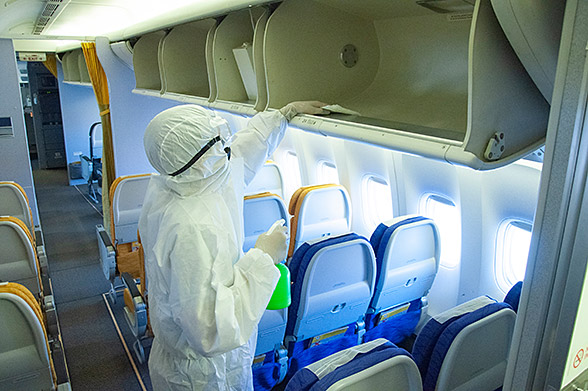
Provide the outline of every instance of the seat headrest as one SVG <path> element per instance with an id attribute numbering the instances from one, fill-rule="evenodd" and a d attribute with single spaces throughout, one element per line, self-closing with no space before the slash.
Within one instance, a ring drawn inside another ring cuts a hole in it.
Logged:
<path id="1" fill-rule="evenodd" d="M 32 293 L 24 286 L 20 284 L 11 282 L 5 283 L 0 283 L 0 293 L 10 293 L 15 295 L 23 299 L 31 308 L 35 314 L 44 329 L 43 315 L 39 304 Z"/>
<path id="2" fill-rule="evenodd" d="M 315 239 L 324 235 L 335 235 L 349 232 L 351 220 L 351 208 L 348 194 L 346 190 L 343 186 L 335 184 L 325 184 L 301 187 L 292 195 L 289 206 L 289 213 L 293 216 L 291 220 L 291 226 L 290 243 L 288 253 L 288 257 L 292 256 L 295 250 L 303 241 Z M 342 205 L 342 211 L 338 208 Z"/>
<path id="3" fill-rule="evenodd" d="M 144 188 L 146 190 L 151 174 L 140 174 L 136 175 L 131 175 L 118 177 L 111 185 L 109 190 L 110 204 L 110 231 L 112 238 L 117 238 L 116 233 L 115 226 L 120 223 L 119 220 L 122 215 L 126 219 L 123 224 L 131 223 L 138 220 L 140 213 L 137 213 L 135 209 L 130 214 L 119 213 L 118 206 L 119 208 L 118 202 L 120 198 L 120 192 L 127 188 L 130 196 L 134 199 L 136 199 L 137 193 L 137 188 L 134 186 L 129 187 L 123 185 L 139 180 L 147 182 Z M 115 217 L 115 211 L 116 210 L 117 214 Z M 141 198 L 141 204 L 143 199 Z"/>
<path id="4" fill-rule="evenodd" d="M 410 354 L 405 350 L 382 338 L 372 341 L 337 352 L 311 364 L 297 371 L 287 385 L 286 390 L 291 391 L 308 390 L 317 388 L 320 389 L 326 389 L 331 385 L 344 378 L 348 377 L 365 370 L 391 358 L 402 355 L 412 358 Z"/>
<path id="5" fill-rule="evenodd" d="M 4 222 L 13 224 L 13 226 L 16 225 L 26 236 L 30 243 L 30 244 L 34 246 L 34 239 L 28 227 L 20 219 L 10 216 L 0 216 L 0 222 Z"/>

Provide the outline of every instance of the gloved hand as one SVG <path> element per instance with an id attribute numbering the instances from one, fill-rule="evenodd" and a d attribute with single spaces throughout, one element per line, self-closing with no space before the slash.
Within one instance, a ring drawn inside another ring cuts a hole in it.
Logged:
<path id="1" fill-rule="evenodd" d="M 289 121 L 298 114 L 327 114 L 331 113 L 328 110 L 322 109 L 322 106 L 326 106 L 328 104 L 318 101 L 300 101 L 296 102 L 291 102 L 279 110 L 286 118 Z"/>
<path id="2" fill-rule="evenodd" d="M 267 253 L 273 260 L 275 265 L 281 262 L 286 258 L 288 248 L 287 245 L 287 237 L 288 228 L 284 226 L 285 221 L 282 218 L 274 223 L 266 233 L 260 234 L 256 242 L 255 247 Z"/>

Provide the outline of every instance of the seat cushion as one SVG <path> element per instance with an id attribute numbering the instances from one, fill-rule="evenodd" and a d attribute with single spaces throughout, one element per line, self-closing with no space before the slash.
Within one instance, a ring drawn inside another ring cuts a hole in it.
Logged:
<path id="1" fill-rule="evenodd" d="M 364 334 L 363 341 L 366 342 L 380 338 L 384 338 L 393 343 L 400 343 L 413 333 L 420 319 L 422 311 L 422 301 L 420 299 L 412 301 L 407 309 L 390 317 L 384 322 L 378 323 L 379 314 L 366 316 L 366 333 Z"/>
<path id="2" fill-rule="evenodd" d="M 371 342 L 340 351 L 299 370 L 293 377 L 287 385 L 286 391 L 326 390 L 332 385 L 340 380 L 362 371 L 378 363 L 398 355 L 405 355 L 411 357 L 408 352 L 383 339 L 378 339 Z"/>

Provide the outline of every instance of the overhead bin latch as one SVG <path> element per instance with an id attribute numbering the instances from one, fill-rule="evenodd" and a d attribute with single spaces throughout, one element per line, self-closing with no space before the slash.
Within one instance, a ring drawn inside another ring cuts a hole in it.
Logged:
<path id="1" fill-rule="evenodd" d="M 505 149 L 505 136 L 503 132 L 497 132 L 489 139 L 484 155 L 485 158 L 490 161 L 498 160 L 502 155 Z"/>
<path id="2" fill-rule="evenodd" d="M 356 47 L 352 44 L 346 44 L 340 51 L 339 58 L 341 62 L 345 67 L 350 68 L 354 67 L 357 64 L 359 55 Z"/>

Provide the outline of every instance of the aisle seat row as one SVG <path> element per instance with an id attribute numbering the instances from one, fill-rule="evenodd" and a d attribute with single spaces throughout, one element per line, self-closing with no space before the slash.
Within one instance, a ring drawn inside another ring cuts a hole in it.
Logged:
<path id="1" fill-rule="evenodd" d="M 27 228 L 32 239 L 33 247 L 37 253 L 39 260 L 42 269 L 47 269 L 47 259 L 45 253 L 42 231 L 40 226 L 35 226 L 32 213 L 25 190 L 17 183 L 12 181 L 0 181 L 0 216 L 11 216 L 21 221 Z"/>
<path id="2" fill-rule="evenodd" d="M 26 195 L 20 186 L 13 182 L 0 182 L 0 336 L 0 389 L 21 390 L 41 389 L 46 390 L 66 390 L 71 389 L 53 296 L 47 261 L 42 243 L 42 234 L 40 228 L 33 225 L 31 210 Z M 40 240 L 35 239 L 37 233 Z"/>
<path id="3" fill-rule="evenodd" d="M 382 225 L 372 234 L 372 243 L 365 238 L 351 231 L 351 207 L 346 190 L 338 185 L 305 186 L 295 192 L 290 202 L 289 211 L 294 214 L 291 220 L 290 248 L 293 255 L 288 261 L 292 283 L 292 302 L 285 320 L 284 344 L 288 358 L 287 378 L 306 365 L 337 351 L 382 336 L 393 342 L 400 342 L 414 331 L 421 317 L 422 299 L 428 293 L 438 268 L 439 252 L 439 234 L 432 220 L 417 216 L 407 216 Z M 278 366 L 280 370 L 271 383 L 264 377 L 258 380 L 254 364 L 254 377 L 257 389 L 269 389 L 283 378 L 284 365 Z M 266 359 L 271 352 L 262 352 L 258 349 L 257 353 L 265 353 L 262 366 L 275 367 L 277 362 Z M 275 345 L 274 358 L 282 358 L 281 346 Z M 260 336 L 265 331 L 260 323 Z M 270 225 L 276 218 L 267 218 Z M 245 228 L 249 224 L 246 217 Z"/>
<path id="4" fill-rule="evenodd" d="M 493 391 L 501 388 L 504 378 L 522 283 L 518 282 L 510 291 L 503 302 L 498 302 L 488 297 L 480 297 L 467 302 L 436 316 L 428 322 L 418 335 L 411 353 L 397 346 L 386 339 L 380 338 L 340 351 L 315 362 L 297 371 L 285 387 L 285 391 L 348 390 L 388 389 L 392 388 L 407 391 L 456 391 L 460 390 Z"/>
<path id="5" fill-rule="evenodd" d="M 101 225 L 97 225 L 96 229 L 102 269 L 105 277 L 110 283 L 109 297 L 112 302 L 116 302 L 116 290 L 122 286 L 115 286 L 116 278 L 127 272 L 134 278 L 139 278 L 141 270 L 141 262 L 138 249 L 138 223 L 144 198 L 151 174 L 141 174 L 118 177 L 112 184 L 109 190 L 110 200 L 110 226 L 108 230 Z"/>
<path id="6" fill-rule="evenodd" d="M 54 303 L 46 255 L 43 245 L 36 246 L 35 231 L 31 231 L 34 227 L 28 199 L 21 186 L 14 182 L 0 182 L 0 254 L 0 282 L 17 282 L 27 287 L 33 294 L 47 315 L 49 326 L 52 330 L 57 327 L 57 321 L 55 313 Z M 16 216 L 28 216 L 27 224 Z"/>

